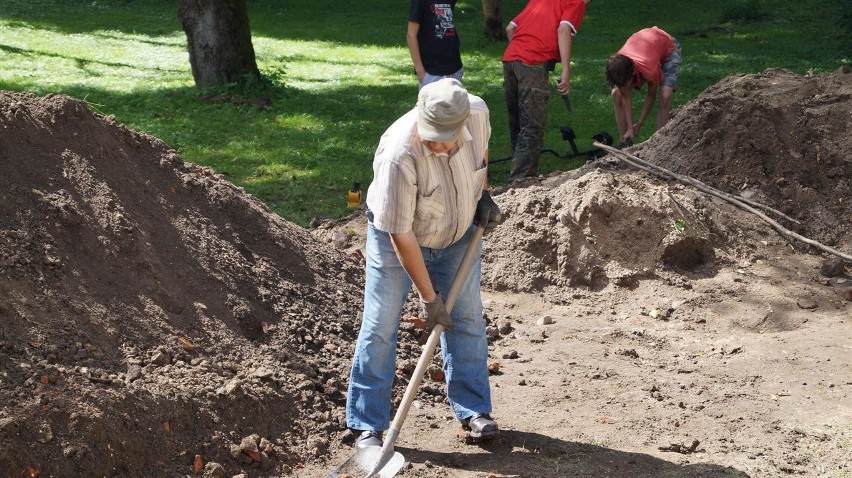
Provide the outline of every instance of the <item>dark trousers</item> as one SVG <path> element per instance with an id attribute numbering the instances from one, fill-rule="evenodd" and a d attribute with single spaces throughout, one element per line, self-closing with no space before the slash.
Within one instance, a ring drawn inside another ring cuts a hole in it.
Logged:
<path id="1" fill-rule="evenodd" d="M 504 86 L 512 148 L 512 164 L 509 178 L 509 182 L 526 177 L 537 175 L 539 159 L 543 143 L 543 139 L 547 116 L 547 102 L 551 92 L 547 74 L 553 69 L 548 64 L 526 65 L 519 61 L 503 62 Z"/>

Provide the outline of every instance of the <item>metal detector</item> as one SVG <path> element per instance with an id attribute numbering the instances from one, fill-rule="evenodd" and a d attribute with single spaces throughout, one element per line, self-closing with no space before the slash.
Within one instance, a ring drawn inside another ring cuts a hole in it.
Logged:
<path id="1" fill-rule="evenodd" d="M 603 149 L 597 148 L 581 151 L 578 148 L 575 141 L 576 135 L 572 127 L 566 125 L 559 128 L 562 135 L 562 139 L 568 143 L 570 149 L 564 153 L 560 153 L 552 149 L 542 149 L 540 153 L 547 153 L 563 159 L 572 159 L 582 157 L 588 157 L 589 162 L 605 155 L 606 153 Z M 611 147 L 613 141 L 612 137 L 607 131 L 602 131 L 592 136 L 593 140 Z M 511 160 L 512 156 L 490 160 L 489 164 L 497 163 Z"/>
<path id="2" fill-rule="evenodd" d="M 540 153 L 548 153 L 564 159 L 572 159 L 584 156 L 588 157 L 589 162 L 605 155 L 605 151 L 599 148 L 594 148 L 580 152 L 575 142 L 576 136 L 574 129 L 566 125 L 560 127 L 562 139 L 568 143 L 571 150 L 561 154 L 553 149 L 542 149 Z M 593 141 L 610 146 L 614 143 L 612 137 L 607 131 L 603 131 L 592 136 Z M 572 106 L 568 94 L 560 95 L 563 101 L 565 107 L 568 112 L 572 112 Z M 511 160 L 512 156 L 489 161 L 490 164 Z M 557 86 L 559 83 L 559 78 L 557 78 Z"/>

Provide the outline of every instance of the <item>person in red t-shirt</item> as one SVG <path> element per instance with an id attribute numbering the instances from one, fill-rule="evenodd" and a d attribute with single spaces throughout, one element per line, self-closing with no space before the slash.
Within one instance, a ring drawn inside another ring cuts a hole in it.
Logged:
<path id="1" fill-rule="evenodd" d="M 542 146 L 547 113 L 547 101 L 550 95 L 549 72 L 555 70 L 555 63 L 561 63 L 561 75 L 556 88 L 561 95 L 567 95 L 570 90 L 570 62 L 573 37 L 577 33 L 590 0 L 530 0 L 526 7 L 510 22 L 506 29 L 509 42 L 503 56 L 504 87 L 509 119 L 510 135 L 513 153 L 509 182 L 536 175 Z"/>
<path id="2" fill-rule="evenodd" d="M 656 123 L 658 130 L 669 120 L 673 94 L 675 90 L 681 62 L 681 46 L 673 37 L 660 28 L 655 26 L 640 30 L 629 37 L 623 47 L 615 54 L 609 57 L 606 69 L 606 80 L 612 88 L 611 94 L 620 138 L 620 148 L 632 145 L 647 117 L 654 103 L 659 89 L 660 102 Z M 633 123 L 632 99 L 631 90 L 647 82 L 648 86 L 647 96 L 637 122 Z"/>

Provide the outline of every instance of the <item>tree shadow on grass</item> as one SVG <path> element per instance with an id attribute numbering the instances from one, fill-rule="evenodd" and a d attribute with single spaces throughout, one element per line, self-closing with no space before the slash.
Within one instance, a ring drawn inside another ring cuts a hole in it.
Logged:
<path id="1" fill-rule="evenodd" d="M 398 448 L 407 461 L 417 464 L 429 461 L 435 466 L 447 467 L 450 477 L 453 469 L 491 473 L 522 478 L 687 478 L 749 478 L 748 474 L 732 467 L 703 463 L 681 465 L 646 454 L 622 451 L 590 444 L 566 441 L 531 432 L 512 430 L 503 430 L 498 438 L 491 442 L 481 445 L 481 453 L 451 454 L 412 449 Z"/>
<path id="2" fill-rule="evenodd" d="M 119 69 L 133 69 L 138 67 L 130 63 L 103 61 L 87 59 L 68 55 L 62 55 L 50 52 L 33 49 L 25 49 L 3 44 L 0 44 L 0 52 L 4 52 L 11 55 L 19 55 L 23 57 L 39 57 L 54 58 L 62 60 L 70 60 L 74 62 L 78 68 L 84 69 L 89 65 L 97 65 Z M 173 68 L 162 68 L 158 67 L 157 70 L 162 71 L 167 71 L 173 73 L 180 73 L 183 71 Z"/>

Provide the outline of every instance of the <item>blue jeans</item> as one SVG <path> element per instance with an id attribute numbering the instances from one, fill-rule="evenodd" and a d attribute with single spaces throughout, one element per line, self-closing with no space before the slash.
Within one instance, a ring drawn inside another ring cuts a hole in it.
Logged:
<path id="1" fill-rule="evenodd" d="M 424 86 L 428 84 L 439 80 L 445 78 L 452 78 L 456 79 L 461 82 L 464 72 L 464 68 L 462 68 L 451 74 L 445 75 L 434 75 L 426 72 L 423 79 L 418 86 L 418 90 Z"/>
<path id="2" fill-rule="evenodd" d="M 349 384 L 346 410 L 348 427 L 357 430 L 383 431 L 389 429 L 392 388 L 395 375 L 397 340 L 401 313 L 412 284 L 408 275 L 402 267 L 393 248 L 389 234 L 375 229 L 368 211 L 368 226 L 366 246 L 366 277 L 364 307 L 360 331 L 356 344 Z M 454 327 L 441 335 L 441 346 L 448 397 L 457 419 L 462 420 L 476 413 L 491 413 L 491 401 L 487 367 L 487 344 L 480 292 L 481 266 L 480 260 L 481 246 L 451 312 Z M 445 299 L 474 231 L 472 225 L 467 234 L 460 240 L 443 249 L 420 248 L 434 286 Z"/>

